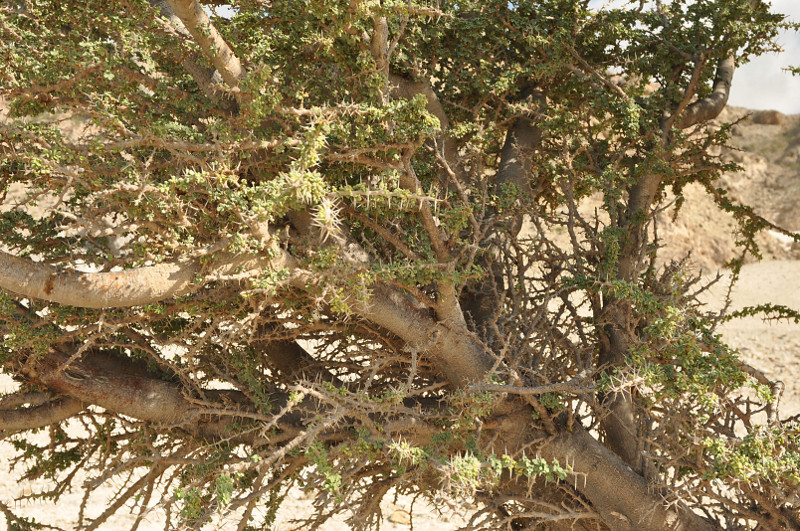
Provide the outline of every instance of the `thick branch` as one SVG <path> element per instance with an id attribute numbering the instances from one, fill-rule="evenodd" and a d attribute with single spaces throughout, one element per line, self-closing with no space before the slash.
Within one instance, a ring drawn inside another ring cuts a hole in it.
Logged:
<path id="1" fill-rule="evenodd" d="M 437 117 L 440 123 L 440 128 L 443 134 L 443 154 L 445 159 L 454 171 L 458 167 L 457 146 L 455 141 L 446 134 L 450 127 L 450 121 L 443 107 L 430 82 L 426 81 L 418 82 L 412 81 L 399 75 L 390 73 L 389 80 L 391 86 L 390 97 L 395 98 L 411 99 L 418 94 L 422 94 L 427 99 L 426 109 L 428 112 Z"/>
<path id="2" fill-rule="evenodd" d="M 0 251 L 0 288 L 20 295 L 77 307 L 96 308 L 128 307 L 153 303 L 199 290 L 204 283 L 241 269 L 248 270 L 294 268 L 297 262 L 287 253 L 282 251 L 278 258 L 271 260 L 257 256 L 224 254 L 206 266 L 198 259 L 172 262 L 115 272 L 90 273 L 56 268 L 50 265 L 31 261 Z M 204 279 L 198 282 L 199 275 L 204 275 Z"/>
<path id="3" fill-rule="evenodd" d="M 65 366 L 71 357 L 67 354 L 52 348 L 49 353 L 33 364 L 26 365 L 21 374 L 59 394 L 69 396 L 84 407 L 89 404 L 96 405 L 114 413 L 153 423 L 180 427 L 183 431 L 206 438 L 231 437 L 230 425 L 236 418 L 257 418 L 265 421 L 269 418 L 254 412 L 251 403 L 243 393 L 233 390 L 209 390 L 204 392 L 206 404 L 197 399 L 193 400 L 182 386 L 159 378 L 156 374 L 150 373 L 145 362 L 105 351 L 90 351 Z M 276 397 L 272 402 L 279 405 L 286 402 L 286 397 Z M 225 407 L 218 407 L 209 413 L 213 403 L 225 403 Z M 34 427 L 27 425 L 18 429 Z"/>
<path id="4" fill-rule="evenodd" d="M 354 306 L 353 311 L 361 317 L 393 333 L 406 343 L 407 347 L 427 356 L 453 386 L 462 387 L 481 380 L 493 367 L 492 359 L 475 338 L 471 336 L 461 320 L 456 319 L 436 320 L 427 307 L 411 296 L 383 283 L 377 283 L 371 287 L 371 294 L 366 304 Z M 369 267 L 369 256 L 347 230 L 343 230 L 339 243 L 341 255 L 353 268 Z M 300 232 L 313 237 L 315 229 L 307 213 L 293 212 L 289 216 Z"/>
<path id="5" fill-rule="evenodd" d="M 641 476 L 635 473 L 616 455 L 602 445 L 582 428 L 576 426 L 569 432 L 565 432 L 544 444 L 539 451 L 542 457 L 549 461 L 555 460 L 572 465 L 575 487 L 592 502 L 593 507 L 610 528 L 619 531 L 658 531 L 669 530 L 692 531 L 712 531 L 715 527 L 679 503 L 670 503 Z"/>
<path id="6" fill-rule="evenodd" d="M 541 145 L 542 133 L 537 124 L 528 116 L 516 118 L 507 132 L 495 181 L 494 193 L 499 195 L 502 191 L 502 187 L 507 184 L 513 184 L 523 193 L 529 195 L 533 193 L 530 187 L 530 179 L 532 172 L 533 161 L 532 159 L 534 151 Z M 544 96 L 530 88 L 523 90 L 523 100 L 530 98 L 535 106 L 544 104 Z"/>
<path id="7" fill-rule="evenodd" d="M 404 340 L 409 348 L 424 352 L 431 360 L 439 371 L 443 373 L 449 382 L 457 387 L 464 387 L 472 383 L 479 382 L 493 369 L 493 360 L 483 348 L 467 331 L 463 326 L 448 325 L 448 323 L 436 321 L 427 310 L 411 297 L 386 287 L 376 286 L 361 316 L 390 331 Z"/>
<path id="8" fill-rule="evenodd" d="M 503 191 L 505 185 L 512 184 L 524 196 L 533 197 L 538 191 L 531 188 L 530 181 L 533 171 L 533 153 L 541 146 L 542 134 L 540 127 L 528 116 L 522 116 L 515 119 L 507 131 L 494 184 L 493 193 L 499 196 Z M 485 257 L 483 264 L 489 278 L 479 287 L 472 287 L 463 292 L 460 303 L 463 310 L 469 314 L 475 323 L 477 329 L 486 331 L 488 342 L 494 344 L 497 340 L 490 326 L 500 311 L 500 304 L 494 287 L 503 288 L 502 272 Z M 535 106 L 544 105 L 544 96 L 528 86 L 522 92 L 522 100 L 530 98 Z M 487 218 L 493 218 L 497 213 L 496 207 L 490 204 L 487 208 Z M 512 230 L 518 233 L 523 223 L 520 215 L 513 224 Z M 491 227 L 482 244 L 485 248 L 492 244 Z"/>
<path id="9" fill-rule="evenodd" d="M 381 17 L 375 16 L 373 19 L 373 33 L 370 44 L 371 52 L 376 65 L 377 70 L 381 73 L 388 82 L 389 69 L 388 54 L 388 23 L 386 17 Z"/>
<path id="10" fill-rule="evenodd" d="M 712 93 L 708 96 L 689 105 L 676 121 L 679 128 L 684 129 L 701 122 L 710 120 L 716 118 L 724 108 L 727 103 L 735 67 L 735 59 L 733 54 L 719 61 L 716 72 Z"/>
<path id="11" fill-rule="evenodd" d="M 219 33 L 210 20 L 200 4 L 195 0 L 167 0 L 174 12 L 201 48 L 204 54 L 215 67 L 225 81 L 233 88 L 238 88 L 240 79 L 245 75 L 243 68 L 238 58 Z"/>
<path id="12" fill-rule="evenodd" d="M 54 400 L 44 404 L 29 408 L 7 409 L 0 410 L 0 432 L 12 432 L 43 427 L 58 423 L 72 416 L 85 409 L 86 405 L 77 400 L 68 398 Z"/>
<path id="13" fill-rule="evenodd" d="M 253 412 L 249 401 L 238 391 L 206 391 L 207 398 L 218 402 L 227 401 L 229 405 L 222 409 L 209 410 L 207 406 L 192 400 L 180 385 L 162 380 L 147 372 L 146 363 L 107 352 L 91 351 L 64 368 L 69 355 L 52 349 L 49 354 L 22 370 L 22 374 L 55 391 L 74 397 L 76 402 L 91 403 L 115 413 L 150 422 L 175 426 L 189 433 L 209 438 L 231 438 L 230 423 L 239 416 L 268 422 L 274 419 Z M 546 442 L 537 450 L 548 461 L 556 460 L 573 466 L 575 488 L 584 495 L 611 528 L 623 530 L 635 529 L 648 530 L 674 529 L 703 531 L 713 529 L 706 522 L 678 504 L 667 504 L 658 492 L 652 490 L 645 480 L 630 469 L 615 455 L 577 425 Z M 498 430 L 497 444 L 503 444 L 503 451 L 514 453 L 528 447 L 531 441 L 543 436 L 529 425 L 530 410 L 512 399 L 500 404 L 493 429 Z M 302 418 L 292 413 L 282 417 L 280 427 L 285 433 L 270 439 L 271 443 L 283 440 L 302 427 Z M 470 341 L 459 334 L 462 340 L 444 335 L 435 341 L 443 348 L 449 347 L 463 351 Z M 424 430 L 402 431 L 403 437 L 413 435 L 415 445 L 423 445 L 432 432 Z M 288 399 L 282 393 L 271 397 L 271 403 L 283 407 Z M 431 323 L 422 318 L 424 331 L 429 332 Z M 393 429 L 407 430 L 413 427 L 397 425 Z M 32 427 L 14 424 L 14 428 L 22 429 Z M 467 374 L 476 372 L 461 367 Z M 63 414 L 53 420 L 63 420 Z"/>
<path id="14" fill-rule="evenodd" d="M 198 61 L 201 55 L 194 53 L 188 55 L 170 50 L 183 67 L 189 73 L 206 96 L 230 112 L 237 112 L 237 103 L 231 99 L 225 99 L 223 90 L 221 90 L 222 78 L 215 68 L 211 68 L 201 65 Z M 150 0 L 150 4 L 167 20 L 162 24 L 168 33 L 180 38 L 191 39 L 191 35 L 186 29 L 182 21 L 177 16 L 166 0 Z"/>
<path id="15" fill-rule="evenodd" d="M 450 127 L 450 123 L 442 105 L 431 84 L 426 81 L 416 82 L 399 75 L 393 73 L 389 75 L 389 80 L 391 84 L 391 97 L 396 98 L 410 99 L 419 94 L 424 95 L 427 101 L 426 110 L 435 116 L 439 119 L 442 131 L 446 131 Z"/>
<path id="16" fill-rule="evenodd" d="M 658 173 L 648 173 L 641 177 L 638 182 L 629 188 L 629 197 L 625 215 L 621 220 L 621 228 L 625 230 L 626 236 L 621 248 L 617 265 L 617 279 L 636 283 L 640 271 L 646 236 L 644 228 L 650 215 L 650 207 L 655 198 L 662 181 L 662 175 Z M 644 470 L 647 465 L 642 459 L 637 443 L 638 430 L 633 399 L 626 390 L 603 397 L 603 401 L 610 414 L 602 421 L 609 446 L 630 465 L 638 471 Z M 670 130 L 677 117 L 677 126 L 684 128 L 715 117 L 720 113 L 726 104 L 735 65 L 733 55 L 719 62 L 712 94 L 706 98 L 691 104 L 682 112 L 664 121 L 663 141 L 667 142 L 670 137 Z M 599 364 L 609 369 L 624 364 L 630 342 L 628 302 L 608 297 L 604 308 L 609 324 L 604 328 L 601 338 Z"/>

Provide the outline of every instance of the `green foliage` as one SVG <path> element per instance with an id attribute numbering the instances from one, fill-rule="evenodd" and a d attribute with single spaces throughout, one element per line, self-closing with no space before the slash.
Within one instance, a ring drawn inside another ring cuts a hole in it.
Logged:
<path id="1" fill-rule="evenodd" d="M 746 307 L 739 310 L 733 311 L 724 316 L 724 321 L 729 321 L 735 319 L 753 316 L 763 316 L 763 320 L 779 320 L 784 319 L 800 325 L 800 312 L 794 309 L 782 305 L 768 304 L 764 304 L 751 307 Z"/>
<path id="2" fill-rule="evenodd" d="M 800 482 L 800 430 L 796 424 L 791 424 L 778 428 L 768 428 L 757 425 L 740 440 L 711 439 L 707 438 L 702 442 L 710 459 L 710 467 L 703 475 L 708 479 L 734 478 L 750 485 L 755 477 L 760 481 L 780 483 L 785 482 L 795 488 Z"/>
<path id="3" fill-rule="evenodd" d="M 335 468 L 334 464 L 329 458 L 328 452 L 324 445 L 318 442 L 313 442 L 304 455 L 316 466 L 316 470 L 324 479 L 323 488 L 330 493 L 336 495 L 338 500 L 341 495 L 340 491 L 342 487 L 342 476 Z"/>
<path id="4" fill-rule="evenodd" d="M 180 514 L 183 521 L 190 524 L 198 520 L 203 515 L 205 506 L 208 501 L 199 488 L 183 489 L 185 488 L 177 488 L 174 493 L 174 497 L 180 502 L 181 506 Z"/>

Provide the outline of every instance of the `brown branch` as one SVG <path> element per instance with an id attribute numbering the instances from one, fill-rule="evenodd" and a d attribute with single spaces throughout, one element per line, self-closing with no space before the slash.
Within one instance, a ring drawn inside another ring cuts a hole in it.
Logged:
<path id="1" fill-rule="evenodd" d="M 460 326 L 447 326 L 434 318 L 426 308 L 413 298 L 383 285 L 376 285 L 366 306 L 360 313 L 366 319 L 393 333 L 405 341 L 408 347 L 424 353 L 451 384 L 457 387 L 463 387 L 482 380 L 493 368 L 493 360 L 485 351 L 483 347 L 468 334 L 466 329 Z"/>
<path id="2" fill-rule="evenodd" d="M 652 488 L 644 478 L 632 470 L 615 454 L 605 447 L 579 426 L 573 426 L 572 431 L 566 431 L 548 441 L 539 449 L 540 455 L 548 461 L 556 460 L 571 466 L 575 488 L 591 501 L 593 509 L 597 511 L 608 526 L 616 531 L 660 531 L 671 529 L 686 531 L 710 531 L 717 528 L 687 508 L 681 503 L 670 502 L 656 489 Z"/>
<path id="3" fill-rule="evenodd" d="M 233 391 L 205 391 L 209 398 L 226 399 L 230 405 L 224 408 L 209 408 L 190 399 L 180 385 L 158 379 L 157 375 L 147 375 L 146 363 L 107 352 L 89 352 L 65 370 L 56 370 L 70 357 L 68 352 L 52 351 L 22 371 L 24 375 L 58 392 L 68 394 L 83 402 L 97 405 L 117 414 L 175 427 L 194 435 L 214 439 L 231 439 L 230 424 L 238 416 L 248 418 L 251 405 L 240 392 Z M 556 460 L 572 467 L 575 488 L 585 496 L 608 525 L 615 529 L 659 530 L 663 529 L 710 530 L 709 525 L 679 504 L 667 504 L 659 492 L 650 488 L 645 479 L 635 473 L 616 456 L 577 425 L 548 440 L 537 450 L 549 462 Z M 500 404 L 493 429 L 499 430 L 498 444 L 504 445 L 503 451 L 520 450 L 543 435 L 530 426 L 530 410 L 511 399 Z M 269 438 L 271 443 L 288 442 L 270 457 L 273 462 L 292 448 L 336 423 L 346 411 L 332 404 L 328 411 L 330 420 L 306 431 L 301 418 L 291 413 L 280 416 L 281 433 Z M 463 354 L 473 348 L 472 340 L 462 334 L 447 335 L 440 331 L 428 348 L 444 348 Z M 408 313 L 420 316 L 421 331 L 416 334 L 422 341 L 436 323 L 409 308 Z M 288 394 L 277 391 L 270 401 L 280 407 L 288 406 Z M 414 432 L 414 445 L 422 445 L 431 431 Z M 461 366 L 453 369 L 464 375 L 480 375 L 476 370 Z M 238 437 L 256 445 L 256 430 Z"/>
<path id="4" fill-rule="evenodd" d="M 0 433 L 6 433 L 43 427 L 58 423 L 72 416 L 85 409 L 86 405 L 77 400 L 70 398 L 64 398 L 55 400 L 34 407 L 13 409 L 0 409 Z"/>
<path id="5" fill-rule="evenodd" d="M 594 385 L 578 386 L 576 382 L 561 382 L 534 387 L 530 387 L 510 385 L 492 384 L 474 385 L 470 387 L 470 391 L 482 391 L 520 395 L 536 395 L 552 393 L 561 393 L 579 395 L 596 392 L 596 388 Z"/>
<path id="6" fill-rule="evenodd" d="M 25 405 L 32 407 L 38 406 L 47 403 L 53 398 L 49 393 L 43 392 L 16 392 L 0 398 L 0 410 L 6 410 L 16 408 Z"/>
<path id="7" fill-rule="evenodd" d="M 360 317 L 389 331 L 401 339 L 411 348 L 424 353 L 451 385 L 462 387 L 483 379 L 493 368 L 494 362 L 481 345 L 470 336 L 461 315 L 459 323 L 458 315 L 438 315 L 439 319 L 450 321 L 445 323 L 432 316 L 427 305 L 415 298 L 382 282 L 370 286 L 370 298 L 363 304 L 357 304 L 351 309 Z M 369 256 L 348 231 L 343 228 L 339 243 L 341 257 L 354 268 L 367 266 Z M 307 212 L 290 212 L 291 221 L 301 233 L 313 237 L 315 229 Z M 455 306 L 459 313 L 461 309 Z"/>
<path id="8" fill-rule="evenodd" d="M 106 351 L 89 351 L 66 367 L 62 366 L 71 358 L 70 354 L 53 347 L 48 353 L 33 363 L 28 364 L 19 372 L 33 382 L 42 385 L 59 394 L 68 396 L 74 402 L 81 404 L 81 409 L 92 404 L 112 412 L 148 422 L 174 427 L 193 435 L 208 438 L 231 438 L 230 424 L 237 419 L 249 418 L 268 419 L 264 416 L 252 410 L 252 404 L 243 393 L 233 390 L 208 390 L 204 392 L 205 400 L 193 399 L 183 386 L 162 379 L 148 370 L 146 362 Z M 270 399 L 273 404 L 282 404 L 288 402 L 288 396 L 279 393 Z M 16 429 L 28 429 L 37 426 L 21 425 Z M 292 415 L 285 419 L 290 424 L 289 419 L 296 420 Z M 249 443 L 254 444 L 257 440 L 248 438 Z"/>
<path id="9" fill-rule="evenodd" d="M 284 374 L 287 378 L 295 380 L 299 379 L 318 380 L 340 386 L 345 385 L 343 381 L 334 375 L 323 366 L 308 352 L 295 341 L 283 340 L 262 341 L 258 340 L 253 342 L 253 347 L 258 351 L 264 353 L 274 367 Z"/>
<path id="10" fill-rule="evenodd" d="M 193 52 L 189 54 L 180 53 L 180 51 L 171 49 L 166 51 L 176 59 L 192 77 L 206 96 L 230 112 L 234 113 L 239 109 L 236 101 L 224 98 L 223 78 L 215 68 L 205 66 L 200 63 L 201 55 Z M 192 36 L 187 30 L 183 23 L 166 0 L 150 0 L 150 4 L 167 20 L 163 21 L 156 19 L 160 24 L 166 33 L 177 38 L 192 40 Z"/>

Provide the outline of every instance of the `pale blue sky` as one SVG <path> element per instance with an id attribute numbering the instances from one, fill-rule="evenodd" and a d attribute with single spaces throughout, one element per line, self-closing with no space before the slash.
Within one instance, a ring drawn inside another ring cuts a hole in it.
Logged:
<path id="1" fill-rule="evenodd" d="M 791 65 L 800 66 L 800 32 L 784 32 L 778 39 L 785 52 L 769 54 L 756 58 L 735 72 L 729 101 L 729 105 L 758 109 L 776 109 L 785 113 L 800 113 L 800 76 L 793 76 L 781 68 Z M 773 11 L 789 15 L 791 21 L 800 21 L 800 0 L 772 0 Z M 619 0 L 591 0 L 590 7 L 598 7 L 619 2 Z"/>
<path id="2" fill-rule="evenodd" d="M 768 54 L 755 59 L 735 72 L 729 101 L 730 105 L 745 107 L 755 109 L 776 109 L 786 113 L 800 113 L 800 76 L 794 76 L 780 69 L 790 65 L 800 66 L 800 32 L 786 32 L 778 38 L 785 51 L 779 54 Z M 792 21 L 800 21 L 800 0 L 772 0 L 773 11 L 789 15 Z"/>

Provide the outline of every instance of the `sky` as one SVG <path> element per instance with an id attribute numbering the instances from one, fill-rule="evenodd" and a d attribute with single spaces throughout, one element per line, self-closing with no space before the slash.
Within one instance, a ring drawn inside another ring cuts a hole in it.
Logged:
<path id="1" fill-rule="evenodd" d="M 735 72 L 728 104 L 753 109 L 774 109 L 789 114 L 800 113 L 800 76 L 794 76 L 781 69 L 790 65 L 800 66 L 800 32 L 785 32 L 777 39 L 785 51 L 781 53 L 772 53 L 755 58 L 749 63 L 741 67 Z M 771 0 L 772 11 L 788 15 L 791 21 L 800 22 L 800 0 Z M 606 0 L 591 0 L 590 7 L 598 7 L 615 2 Z"/>
<path id="2" fill-rule="evenodd" d="M 790 65 L 800 66 L 800 32 L 786 32 L 779 37 L 779 41 L 785 51 L 779 54 L 773 53 L 759 57 L 735 71 L 729 99 L 729 105 L 758 109 L 775 109 L 785 113 L 800 113 L 800 76 L 794 76 L 780 69 Z M 773 11 L 789 15 L 791 21 L 800 21 L 800 0 L 772 0 Z"/>

